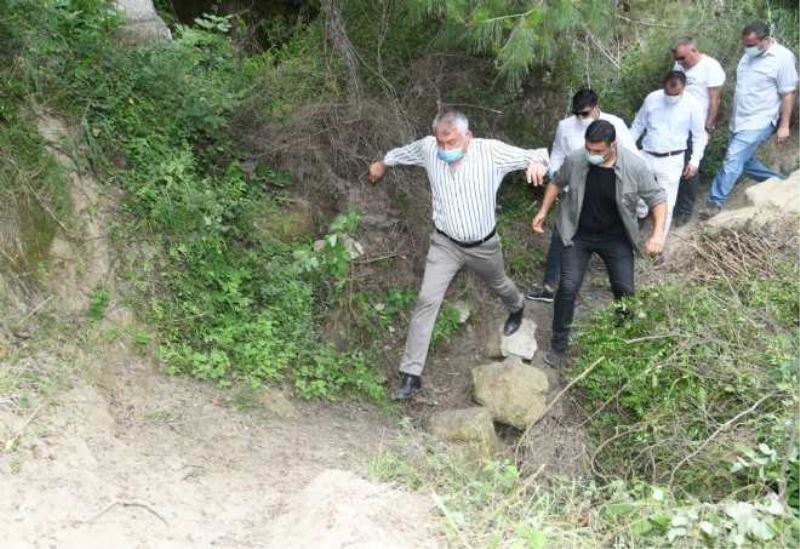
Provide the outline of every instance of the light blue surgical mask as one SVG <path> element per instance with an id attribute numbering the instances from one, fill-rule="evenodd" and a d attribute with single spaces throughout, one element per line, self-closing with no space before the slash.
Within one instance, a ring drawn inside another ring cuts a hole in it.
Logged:
<path id="1" fill-rule="evenodd" d="M 598 165 L 602 163 L 606 159 L 606 155 L 596 154 L 591 154 L 587 151 L 585 151 L 587 161 L 592 165 Z"/>
<path id="2" fill-rule="evenodd" d="M 680 102 L 683 94 L 675 95 L 667 95 L 665 92 L 664 97 L 664 101 L 668 104 L 672 105 L 676 104 Z"/>
<path id="3" fill-rule="evenodd" d="M 445 150 L 441 148 L 437 148 L 437 157 L 442 160 L 449 164 L 456 162 L 462 159 L 464 155 L 464 151 L 461 149 L 457 149 Z"/>
<path id="4" fill-rule="evenodd" d="M 753 58 L 761 54 L 762 53 L 760 48 L 757 44 L 753 46 L 746 46 L 744 49 L 745 53 L 748 57 Z"/>

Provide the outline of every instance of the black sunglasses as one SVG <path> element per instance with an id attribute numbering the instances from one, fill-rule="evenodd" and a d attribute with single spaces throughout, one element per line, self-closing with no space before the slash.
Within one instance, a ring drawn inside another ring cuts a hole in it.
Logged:
<path id="1" fill-rule="evenodd" d="M 674 56 L 674 60 L 678 62 L 682 62 L 687 58 L 684 56 L 679 56 L 681 57 L 676 56 L 675 58 Z"/>
<path id="2" fill-rule="evenodd" d="M 576 115 L 584 118 L 589 116 L 590 115 L 591 115 L 593 109 L 591 109 L 589 110 L 577 112 L 577 111 L 573 113 Z"/>

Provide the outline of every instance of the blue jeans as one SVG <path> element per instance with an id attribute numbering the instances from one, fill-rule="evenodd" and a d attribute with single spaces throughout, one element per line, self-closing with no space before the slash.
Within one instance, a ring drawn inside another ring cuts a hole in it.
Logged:
<path id="1" fill-rule="evenodd" d="M 776 128 L 771 124 L 760 130 L 748 130 L 730 133 L 728 148 L 723 164 L 713 180 L 707 199 L 708 202 L 723 206 L 739 177 L 743 172 L 758 182 L 773 178 L 783 179 L 783 177 L 766 166 L 759 160 L 754 157 L 759 146 L 773 135 Z"/>
<path id="2" fill-rule="evenodd" d="M 563 243 L 557 229 L 553 227 L 548 251 L 546 261 L 545 275 L 543 284 L 554 290 L 557 286 L 561 269 L 561 257 L 563 249 Z"/>

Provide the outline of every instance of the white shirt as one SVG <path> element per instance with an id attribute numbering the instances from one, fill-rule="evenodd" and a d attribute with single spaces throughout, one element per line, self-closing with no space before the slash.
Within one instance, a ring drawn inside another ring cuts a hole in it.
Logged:
<path id="1" fill-rule="evenodd" d="M 776 125 L 779 117 L 781 96 L 795 91 L 798 80 L 795 56 L 791 51 L 774 41 L 765 53 L 751 58 L 745 54 L 741 59 L 737 67 L 737 80 L 731 129 L 733 131 L 762 130 L 770 124 Z"/>
<path id="2" fill-rule="evenodd" d="M 589 124 L 582 124 L 578 116 L 574 115 L 561 120 L 558 124 L 552 148 L 549 171 L 551 177 L 560 168 L 568 154 L 573 151 L 584 147 L 586 130 Z M 614 126 L 616 133 L 616 140 L 618 145 L 626 148 L 638 154 L 638 150 L 625 122 L 620 118 L 614 115 L 601 112 L 599 119 L 608 121 Z"/>
<path id="3" fill-rule="evenodd" d="M 649 94 L 638 112 L 631 128 L 632 137 L 636 141 L 646 130 L 646 134 L 642 142 L 643 150 L 647 152 L 664 153 L 686 149 L 686 143 L 691 131 L 693 139 L 690 163 L 695 167 L 699 166 L 707 140 L 704 125 L 705 119 L 702 113 L 702 106 L 695 98 L 684 92 L 678 104 L 668 104 L 664 99 L 665 93 L 662 88 Z"/>
<path id="4" fill-rule="evenodd" d="M 704 121 L 707 120 L 710 103 L 710 98 L 708 92 L 708 88 L 713 88 L 722 87 L 725 82 L 726 78 L 725 72 L 719 62 L 715 59 L 702 53 L 701 59 L 691 68 L 686 68 L 678 62 L 674 64 L 673 69 L 684 73 L 687 79 L 685 92 L 697 99 L 702 105 Z"/>
<path id="5" fill-rule="evenodd" d="M 496 226 L 496 195 L 504 176 L 512 171 L 525 169 L 533 159 L 547 165 L 548 159 L 547 149 L 524 150 L 493 139 L 473 138 L 458 166 L 454 168 L 437 157 L 437 144 L 434 136 L 429 136 L 402 147 L 390 150 L 384 157 L 383 161 L 386 166 L 405 165 L 421 166 L 426 169 L 431 186 L 432 196 L 432 216 L 435 227 L 452 238 L 462 242 L 473 242 L 485 238 Z"/>

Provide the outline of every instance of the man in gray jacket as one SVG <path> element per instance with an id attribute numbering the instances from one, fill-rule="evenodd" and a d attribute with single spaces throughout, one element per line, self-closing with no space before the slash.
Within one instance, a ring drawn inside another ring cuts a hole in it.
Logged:
<path id="1" fill-rule="evenodd" d="M 531 225 L 535 232 L 544 232 L 546 217 L 557 197 L 562 194 L 561 206 L 557 220 L 557 229 L 564 246 L 559 287 L 555 297 L 551 349 L 544 357 L 546 363 L 555 368 L 564 366 L 577 293 L 580 289 L 591 255 L 595 252 L 604 260 L 615 299 L 634 294 L 634 251 L 639 251 L 639 234 L 636 210 L 638 199 L 642 199 L 651 210 L 654 218 L 653 232 L 646 242 L 644 252 L 651 257 L 662 252 L 665 238 L 666 195 L 642 159 L 633 152 L 617 146 L 615 127 L 607 121 L 597 120 L 586 129 L 584 150 L 577 150 L 568 155 L 555 180 L 548 185 L 542 204 Z"/>

